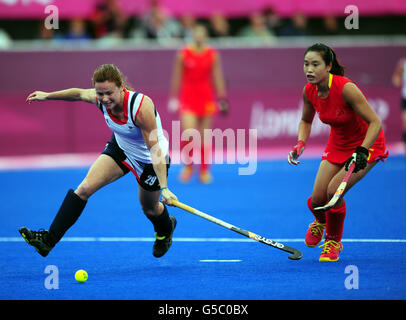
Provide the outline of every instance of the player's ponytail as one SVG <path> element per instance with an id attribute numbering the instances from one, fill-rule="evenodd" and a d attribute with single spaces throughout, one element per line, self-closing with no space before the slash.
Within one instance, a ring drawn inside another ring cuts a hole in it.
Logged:
<path id="1" fill-rule="evenodd" d="M 122 73 L 121 72 L 115 65 L 111 64 L 104 64 L 100 66 L 95 70 L 95 71 L 92 78 L 93 85 L 98 82 L 102 82 L 109 81 L 115 83 L 117 87 L 120 87 L 123 83 L 125 88 L 129 90 L 134 91 L 134 89 L 126 82 Z"/>
<path id="2" fill-rule="evenodd" d="M 344 76 L 344 71 L 345 67 L 342 66 L 339 62 L 336 55 L 335 51 L 331 48 L 329 48 L 332 55 L 332 68 L 330 71 L 330 73 L 337 75 Z"/>
<path id="3" fill-rule="evenodd" d="M 308 48 L 305 52 L 305 56 L 309 51 L 315 51 L 320 53 L 324 61 L 327 66 L 331 63 L 332 67 L 330 71 L 330 73 L 341 76 L 344 76 L 344 71 L 345 67 L 344 67 L 340 64 L 338 60 L 335 52 L 333 49 L 326 45 L 321 43 L 316 43 Z"/>

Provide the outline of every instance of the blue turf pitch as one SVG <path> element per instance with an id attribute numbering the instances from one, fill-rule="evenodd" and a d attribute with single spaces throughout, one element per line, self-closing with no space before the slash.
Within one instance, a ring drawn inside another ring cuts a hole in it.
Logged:
<path id="1" fill-rule="evenodd" d="M 402 157 L 392 157 L 385 163 L 378 164 L 363 181 L 346 195 L 347 215 L 344 231 L 344 249 L 337 263 L 318 263 L 321 248 L 307 248 L 303 242 L 304 234 L 312 218 L 306 206 L 306 199 L 310 195 L 319 161 L 304 159 L 298 167 L 289 166 L 285 161 L 258 162 L 257 172 L 250 176 L 238 176 L 238 165 L 217 165 L 213 167 L 214 183 L 208 186 L 200 185 L 196 180 L 187 185 L 176 182 L 180 166 L 171 167 L 169 182 L 172 190 L 183 202 L 234 225 L 297 248 L 303 252 L 303 258 L 298 261 L 288 260 L 287 253 L 247 239 L 201 218 L 170 207 L 170 213 L 176 216 L 178 223 L 172 248 L 162 259 L 152 257 L 153 231 L 150 222 L 143 216 L 138 201 L 136 179 L 130 174 L 101 190 L 91 198 L 84 212 L 75 225 L 65 235 L 67 241 L 61 241 L 45 259 L 19 238 L 18 227 L 25 226 L 33 229 L 48 228 L 68 188 L 75 188 L 85 176 L 87 169 L 12 171 L 0 172 L 1 201 L 0 206 L 0 299 L 144 299 L 159 300 L 246 299 L 406 299 L 406 219 L 403 199 L 406 179 L 406 160 Z M 58 271 L 57 289 L 46 289 L 47 277 L 54 273 L 45 273 L 46 266 L 55 266 Z M 85 269 L 89 275 L 88 281 L 81 285 L 74 280 L 74 272 L 79 269 Z"/>

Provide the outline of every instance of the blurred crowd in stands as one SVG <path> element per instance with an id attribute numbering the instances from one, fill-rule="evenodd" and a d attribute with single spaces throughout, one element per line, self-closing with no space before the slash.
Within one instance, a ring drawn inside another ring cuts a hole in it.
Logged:
<path id="1" fill-rule="evenodd" d="M 159 0 L 151 0 L 148 10 L 139 16 L 127 16 L 121 7 L 119 0 L 102 0 L 94 9 L 93 13 L 88 19 L 77 18 L 67 21 L 61 21 L 59 30 L 45 28 L 43 21 L 37 21 L 38 31 L 34 34 L 27 35 L 26 40 L 33 39 L 48 40 L 55 39 L 85 43 L 89 40 L 96 39 L 144 39 L 155 40 L 160 43 L 167 42 L 173 39 L 188 41 L 193 26 L 197 23 L 203 23 L 208 27 L 210 38 L 233 37 L 242 37 L 270 43 L 280 36 L 309 36 L 314 35 L 323 36 L 354 34 L 354 30 L 349 31 L 344 28 L 344 17 L 337 17 L 330 15 L 310 19 L 300 11 L 288 18 L 282 18 L 271 7 L 252 13 L 246 17 L 229 19 L 220 12 L 215 12 L 209 17 L 203 19 L 189 14 L 179 17 L 174 17 L 161 5 Z M 0 24 L 0 43 L 14 40 L 13 35 Z"/>

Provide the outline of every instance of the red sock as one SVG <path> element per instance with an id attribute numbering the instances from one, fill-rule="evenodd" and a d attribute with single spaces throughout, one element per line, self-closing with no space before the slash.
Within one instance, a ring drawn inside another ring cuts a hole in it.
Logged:
<path id="1" fill-rule="evenodd" d="M 332 208 L 326 212 L 326 234 L 325 236 L 326 240 L 333 240 L 339 242 L 341 241 L 343 232 L 344 222 L 346 214 L 346 205 L 344 201 L 341 206 Z"/>
<path id="2" fill-rule="evenodd" d="M 316 212 L 313 207 L 311 202 L 312 198 L 311 196 L 307 199 L 307 203 L 308 207 L 313 214 L 316 219 L 319 223 L 326 223 L 326 217 L 325 212 Z"/>
<path id="3" fill-rule="evenodd" d="M 209 169 L 209 163 L 211 159 L 211 148 L 203 144 L 201 146 L 201 171 L 204 171 Z"/>

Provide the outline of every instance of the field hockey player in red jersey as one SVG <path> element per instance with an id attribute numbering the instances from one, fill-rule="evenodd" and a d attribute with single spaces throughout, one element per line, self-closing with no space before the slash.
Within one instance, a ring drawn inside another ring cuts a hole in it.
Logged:
<path id="1" fill-rule="evenodd" d="M 180 117 L 182 130 L 195 129 L 199 131 L 201 136 L 200 163 L 200 168 L 199 181 L 204 184 L 208 184 L 212 182 L 212 177 L 207 159 L 210 159 L 211 149 L 211 145 L 205 139 L 204 131 L 212 127 L 213 118 L 219 111 L 225 115 L 228 111 L 228 104 L 225 81 L 222 70 L 219 52 L 214 48 L 207 44 L 207 30 L 204 25 L 198 24 L 193 29 L 193 38 L 190 44 L 184 46 L 178 52 L 174 64 L 174 69 L 171 81 L 170 98 L 168 106 L 170 111 L 174 112 L 178 110 Z M 193 163 L 194 156 L 190 153 L 179 177 L 182 182 L 189 182 L 192 178 L 194 168 Z M 181 149 L 183 150 L 190 141 L 181 141 Z"/>
<path id="2" fill-rule="evenodd" d="M 170 160 L 168 154 L 168 148 L 169 144 L 163 133 L 160 117 L 151 99 L 142 93 L 136 92 L 126 84 L 120 71 L 115 65 L 106 64 L 98 67 L 95 71 L 92 79 L 94 88 L 86 89 L 73 88 L 54 92 L 35 91 L 28 96 L 27 102 L 51 100 L 80 101 L 87 102 L 94 105 L 101 111 L 107 125 L 113 132 L 112 138 L 90 168 L 85 178 L 75 190 L 69 189 L 55 217 L 48 230 L 33 231 L 25 227 L 18 229 L 23 238 L 43 256 L 47 256 L 69 228 L 76 222 L 84 209 L 88 200 L 97 190 L 118 179 L 131 171 L 135 176 L 139 184 L 138 196 L 143 213 L 153 224 L 156 239 L 153 248 L 153 256 L 162 257 L 169 249 L 172 243 L 172 234 L 176 226 L 176 219 L 169 214 L 165 204 L 171 205 L 171 200 L 177 200 L 176 196 L 168 189 L 167 178 Z M 128 199 L 133 199 L 136 195 L 127 194 Z M 133 206 L 131 200 L 129 206 Z"/>
<path id="3" fill-rule="evenodd" d="M 325 205 L 335 193 L 351 163 L 355 161 L 355 168 L 349 180 L 343 195 L 367 174 L 380 160 L 384 160 L 388 155 L 385 144 L 385 137 L 380 120 L 357 85 L 352 81 L 344 76 L 344 68 L 340 65 L 334 50 L 324 44 L 318 43 L 311 46 L 305 51 L 304 62 L 304 72 L 308 82 L 303 90 L 303 105 L 302 116 L 298 130 L 298 142 L 288 156 L 288 162 L 295 165 L 299 164 L 298 158 L 305 149 L 306 142 L 310 135 L 312 123 L 316 112 L 322 122 L 330 126 L 330 135 L 315 180 L 312 195 L 307 199 L 307 204 L 315 219 L 309 226 L 305 238 L 306 246 L 315 247 L 321 242 L 325 230 L 325 239 L 319 261 L 324 262 L 337 261 L 343 248 L 341 241 L 346 213 L 346 204 L 343 196 L 337 202 L 332 208 L 322 211 L 313 209 Z"/>

